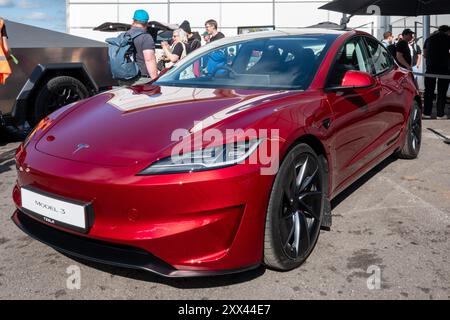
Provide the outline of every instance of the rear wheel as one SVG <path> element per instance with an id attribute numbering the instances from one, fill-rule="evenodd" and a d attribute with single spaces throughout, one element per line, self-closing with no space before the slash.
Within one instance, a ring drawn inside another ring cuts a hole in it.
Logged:
<path id="1" fill-rule="evenodd" d="M 408 121 L 406 128 L 406 135 L 404 144 L 401 150 L 397 154 L 399 158 L 406 159 L 416 159 L 420 151 L 422 138 L 422 121 L 421 110 L 417 102 L 415 101 L 411 109 Z"/>
<path id="2" fill-rule="evenodd" d="M 307 258 L 312 251 L 318 239 L 324 213 L 325 195 L 325 173 L 323 161 L 316 154 L 312 148 L 305 144 L 299 144 L 290 151 L 283 162 L 277 176 L 271 193 L 266 220 L 264 250 L 264 262 L 268 267 L 279 270 L 291 270 L 301 265 Z"/>
<path id="3" fill-rule="evenodd" d="M 61 107 L 74 102 L 87 98 L 89 95 L 87 88 L 78 80 L 72 77 L 64 76 L 59 76 L 48 81 L 39 91 L 36 98 L 34 111 L 30 118 L 31 125 L 35 125 L 42 119 L 49 114 L 55 111 Z"/>

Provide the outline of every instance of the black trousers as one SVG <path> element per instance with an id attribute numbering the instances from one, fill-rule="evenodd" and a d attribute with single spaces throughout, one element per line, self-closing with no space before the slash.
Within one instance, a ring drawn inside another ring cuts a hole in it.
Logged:
<path id="1" fill-rule="evenodd" d="M 436 81 L 437 79 L 437 102 L 436 106 L 437 110 L 437 116 L 441 117 L 445 116 L 445 111 L 447 92 L 450 84 L 450 80 L 446 79 L 439 79 L 426 77 L 425 80 L 424 113 L 426 115 L 431 115 L 433 107 L 434 95 L 436 87 Z M 427 73 L 436 74 L 449 75 L 450 72 L 442 72 L 442 68 L 441 71 L 435 70 L 427 70 Z"/>

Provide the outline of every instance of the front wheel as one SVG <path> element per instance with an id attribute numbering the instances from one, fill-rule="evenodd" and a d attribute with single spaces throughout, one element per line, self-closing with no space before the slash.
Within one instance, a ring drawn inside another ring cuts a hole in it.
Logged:
<path id="1" fill-rule="evenodd" d="M 326 197 L 324 188 L 326 175 L 324 168 L 324 163 L 311 147 L 305 144 L 298 144 L 287 155 L 281 166 L 273 186 L 269 202 L 266 220 L 264 250 L 264 264 L 270 268 L 284 271 L 293 269 L 301 265 L 307 258 L 312 251 L 318 239 L 321 225 L 324 214 L 324 206 Z"/>
<path id="2" fill-rule="evenodd" d="M 421 110 L 417 102 L 415 100 L 410 112 L 410 113 L 406 127 L 406 135 L 404 144 L 401 150 L 397 154 L 399 158 L 406 159 L 413 159 L 417 158 L 421 147 L 422 137 L 422 121 Z"/>
<path id="3" fill-rule="evenodd" d="M 86 98 L 89 96 L 89 92 L 82 82 L 72 77 L 64 76 L 59 76 L 49 80 L 38 92 L 33 113 L 30 120 L 32 125 L 36 124 L 47 115 L 66 105 Z"/>

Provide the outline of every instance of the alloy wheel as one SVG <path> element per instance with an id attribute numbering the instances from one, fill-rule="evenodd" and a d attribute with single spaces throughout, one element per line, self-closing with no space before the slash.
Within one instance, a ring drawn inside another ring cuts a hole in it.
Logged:
<path id="1" fill-rule="evenodd" d="M 52 93 L 51 98 L 48 100 L 51 102 L 48 106 L 48 113 L 54 112 L 55 111 L 61 107 L 77 101 L 81 99 L 80 95 L 77 88 L 75 87 L 62 87 Z"/>
<path id="2" fill-rule="evenodd" d="M 284 188 L 280 211 L 281 215 L 280 224 L 280 234 L 282 243 L 282 247 L 286 256 L 293 260 L 295 260 L 308 254 L 320 229 L 320 223 L 323 201 L 323 194 L 318 159 L 308 154 L 301 154 L 295 162 L 290 166 L 288 176 Z"/>

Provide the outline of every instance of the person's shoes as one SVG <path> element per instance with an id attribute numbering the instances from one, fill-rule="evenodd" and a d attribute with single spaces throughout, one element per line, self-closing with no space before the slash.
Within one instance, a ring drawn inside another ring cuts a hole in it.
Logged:
<path id="1" fill-rule="evenodd" d="M 422 119 L 431 119 L 432 118 L 431 115 L 427 115 L 423 114 L 422 117 Z"/>
<path id="2" fill-rule="evenodd" d="M 436 119 L 439 120 L 447 120 L 448 118 L 446 116 L 442 116 L 442 117 L 437 116 Z"/>

